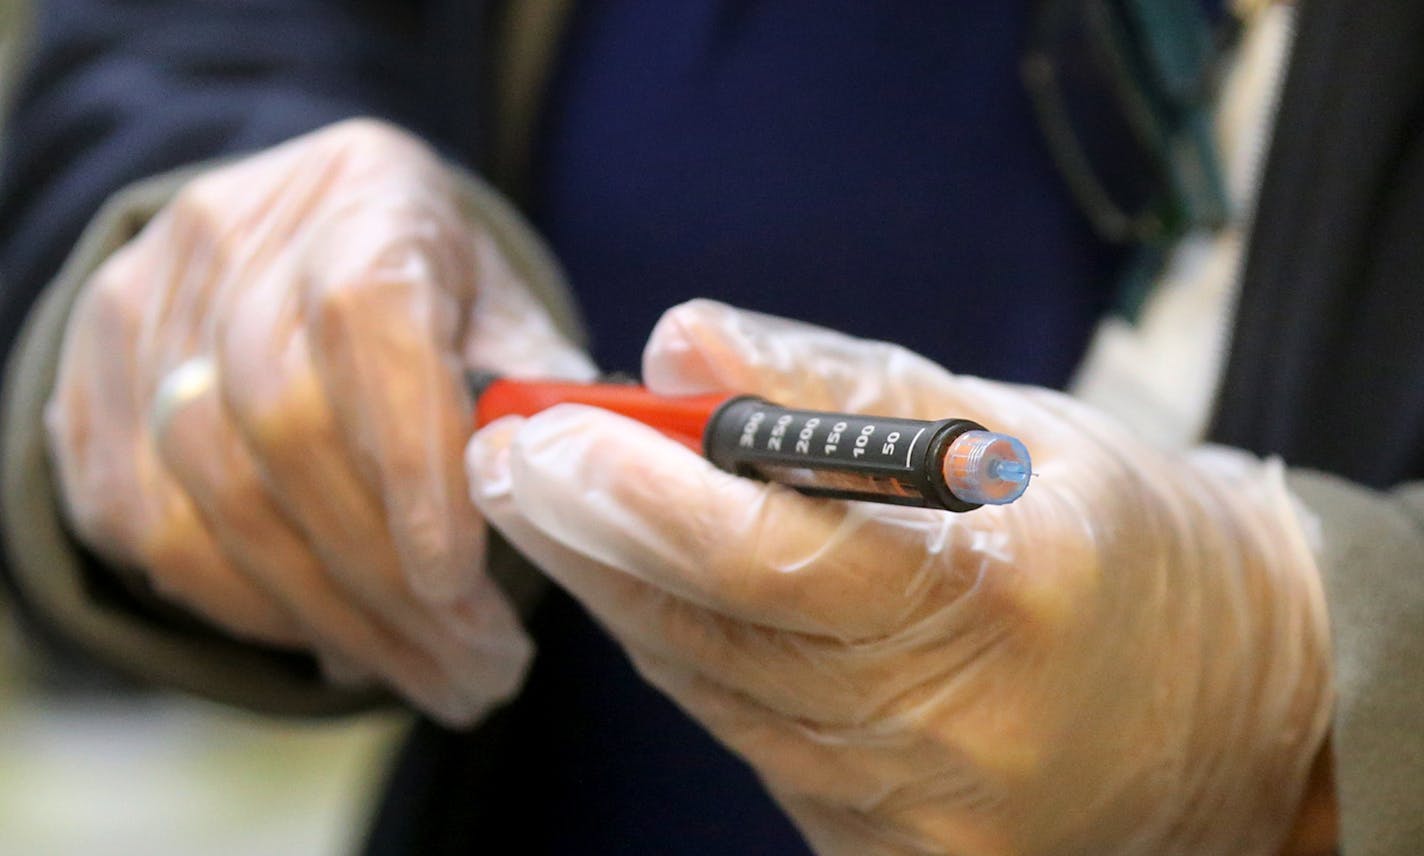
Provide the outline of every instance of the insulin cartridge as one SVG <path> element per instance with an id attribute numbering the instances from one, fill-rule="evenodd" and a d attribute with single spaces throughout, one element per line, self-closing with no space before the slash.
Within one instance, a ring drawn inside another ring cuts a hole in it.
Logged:
<path id="1" fill-rule="evenodd" d="M 990 431 L 972 420 L 952 418 L 932 421 L 786 408 L 754 396 L 720 395 L 676 397 L 660 396 L 636 385 L 609 383 L 586 384 L 516 380 L 473 374 L 469 382 L 476 401 L 476 426 L 481 427 L 504 415 L 529 415 L 560 403 L 578 403 L 605 408 L 646 424 L 702 454 L 717 467 L 740 476 L 784 484 L 808 495 L 942 509 L 961 513 L 988 504 L 1008 504 L 1024 493 L 1032 473 L 1029 452 L 1017 438 Z"/>

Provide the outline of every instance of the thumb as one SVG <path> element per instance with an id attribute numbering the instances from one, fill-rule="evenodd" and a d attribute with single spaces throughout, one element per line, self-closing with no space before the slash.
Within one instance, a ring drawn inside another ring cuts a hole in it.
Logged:
<path id="1" fill-rule="evenodd" d="M 937 419 L 953 416 L 981 420 L 994 414 L 995 384 L 968 377 L 957 377 L 925 357 L 888 342 L 861 339 L 813 325 L 741 309 L 699 298 L 668 309 L 657 324 L 644 351 L 643 376 L 648 388 L 665 395 L 690 395 L 726 391 L 759 395 L 781 404 L 807 408 L 896 415 L 908 418 Z"/>

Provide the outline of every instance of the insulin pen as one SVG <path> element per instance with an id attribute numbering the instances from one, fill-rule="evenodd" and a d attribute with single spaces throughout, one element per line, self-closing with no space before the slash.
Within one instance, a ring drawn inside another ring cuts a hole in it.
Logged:
<path id="1" fill-rule="evenodd" d="M 954 418 L 930 421 L 787 408 L 750 395 L 661 396 L 632 384 L 517 380 L 477 373 L 469 376 L 478 428 L 506 415 L 528 416 L 563 402 L 596 406 L 642 422 L 702 454 L 717 467 L 737 475 L 786 485 L 806 495 L 941 509 L 960 513 L 988 504 L 1008 504 L 1026 490 L 1032 470 L 1028 451 L 1017 438 L 991 431 L 971 420 Z"/>

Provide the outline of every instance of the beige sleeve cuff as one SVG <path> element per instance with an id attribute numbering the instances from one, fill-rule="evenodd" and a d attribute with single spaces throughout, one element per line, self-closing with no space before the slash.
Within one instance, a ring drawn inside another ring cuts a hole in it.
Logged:
<path id="1" fill-rule="evenodd" d="M 1334 477 L 1299 471 L 1291 476 L 1291 488 L 1321 520 L 1323 549 L 1322 566 L 1332 629 L 1337 700 L 1332 737 L 1341 820 L 1341 846 L 1345 856 L 1395 856 L 1424 853 L 1424 486 L 1410 486 L 1388 494 L 1369 491 Z"/>
<path id="2" fill-rule="evenodd" d="M 89 652 L 99 661 L 141 680 L 267 713 L 312 716 L 356 712 L 391 700 L 385 691 L 343 689 L 324 683 L 310 659 L 236 640 L 154 599 L 154 609 L 143 608 L 146 597 L 121 598 L 105 592 L 114 572 L 97 565 L 65 530 L 47 449 L 42 414 L 54 382 L 66 319 L 84 282 L 103 260 L 137 233 L 188 179 L 212 165 L 203 165 L 148 179 L 115 195 L 89 225 L 59 275 L 36 302 L 10 352 L 0 389 L 0 541 L 15 589 L 28 616 Z M 469 175 L 456 176 L 467 212 L 492 233 L 513 269 L 522 276 L 565 332 L 576 334 L 578 322 L 559 269 L 536 236 L 512 207 L 481 181 Z M 492 554 L 491 571 L 526 613 L 542 592 L 543 582 L 508 549 Z"/>

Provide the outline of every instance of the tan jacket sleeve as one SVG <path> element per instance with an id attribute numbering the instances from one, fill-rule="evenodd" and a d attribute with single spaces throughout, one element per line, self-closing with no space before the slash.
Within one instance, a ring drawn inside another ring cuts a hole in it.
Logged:
<path id="1" fill-rule="evenodd" d="M 0 129 L 3 129 L 3 118 L 6 114 L 19 85 L 25 52 L 33 27 L 33 6 L 26 0 L 0 0 Z"/>
<path id="2" fill-rule="evenodd" d="M 337 714 L 365 709 L 389 699 L 382 691 L 340 689 L 324 684 L 310 659 L 237 641 L 135 587 L 141 580 L 118 586 L 114 572 L 101 566 L 66 532 L 46 445 L 42 411 L 53 386 L 66 319 L 84 282 L 103 260 L 135 234 L 189 178 L 206 167 L 194 167 L 138 183 L 113 197 L 88 227 L 60 274 L 39 298 L 11 350 L 0 390 L 0 540 L 17 598 L 29 617 L 93 654 L 98 660 L 139 679 L 264 712 L 297 715 Z M 578 326 L 560 271 L 539 240 L 509 204 L 477 178 L 459 174 L 456 181 L 465 209 L 495 237 L 511 265 L 538 295 L 566 333 Z M 491 571 L 525 610 L 537 598 L 542 584 L 508 548 L 496 547 L 491 552 Z"/>
<path id="3" fill-rule="evenodd" d="M 1337 701 L 1332 739 L 1342 828 L 1342 852 L 1347 856 L 1403 856 L 1424 853 L 1424 485 L 1411 485 L 1389 494 L 1375 493 L 1323 474 L 1299 473 L 1292 476 L 1292 489 L 1321 518 L 1324 553 L 1323 569 L 1332 627 Z"/>

